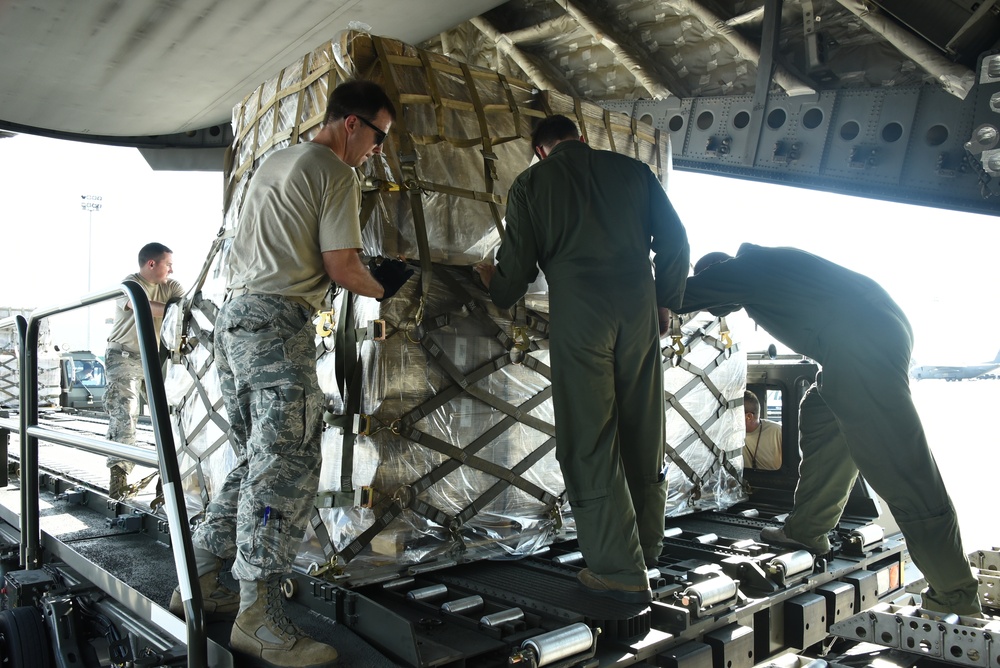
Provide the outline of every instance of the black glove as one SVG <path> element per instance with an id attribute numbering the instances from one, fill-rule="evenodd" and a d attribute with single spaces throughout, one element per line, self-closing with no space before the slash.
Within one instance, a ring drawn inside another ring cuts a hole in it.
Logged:
<path id="1" fill-rule="evenodd" d="M 378 264 L 374 258 L 369 263 L 369 268 L 373 276 L 384 288 L 384 296 L 376 301 L 382 301 L 391 297 L 399 290 L 415 272 L 406 263 L 399 260 L 384 259 Z"/>

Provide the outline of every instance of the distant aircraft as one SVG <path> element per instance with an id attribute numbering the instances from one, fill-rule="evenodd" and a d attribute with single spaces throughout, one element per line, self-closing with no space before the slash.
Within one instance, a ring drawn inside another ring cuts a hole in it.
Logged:
<path id="1" fill-rule="evenodd" d="M 935 366 L 931 365 L 913 366 L 910 371 L 910 376 L 916 380 L 927 379 L 943 379 L 951 381 L 976 378 L 1000 367 L 1000 351 L 993 361 L 975 365 L 955 366 Z"/>

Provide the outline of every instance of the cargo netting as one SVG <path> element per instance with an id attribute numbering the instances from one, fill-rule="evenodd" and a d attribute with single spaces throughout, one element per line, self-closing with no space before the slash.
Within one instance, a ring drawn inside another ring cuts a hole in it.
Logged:
<path id="1" fill-rule="evenodd" d="M 162 342 L 173 351 L 166 379 L 190 515 L 196 519 L 234 464 L 218 379 L 212 364 L 212 327 L 224 294 L 227 254 L 245 192 L 257 165 L 272 151 L 309 138 L 319 128 L 329 91 L 347 78 L 370 78 L 383 84 L 399 111 L 382 154 L 370 160 L 364 174 L 363 238 L 367 257 L 404 255 L 418 272 L 395 297 L 382 303 L 340 291 L 329 310 L 316 315 L 317 371 L 326 399 L 322 478 L 310 527 L 296 566 L 350 585 L 383 578 L 411 567 L 532 554 L 575 533 L 554 451 L 555 433 L 548 362 L 548 302 L 543 283 L 511 311 L 494 307 L 471 266 L 493 254 L 501 239 L 506 189 L 529 164 L 531 119 L 562 112 L 575 119 L 592 145 L 638 157 L 665 182 L 670 161 L 667 137 L 647 125 L 581 100 L 535 90 L 529 84 L 387 39 L 353 31 L 312 51 L 261 85 L 234 110 L 235 138 L 228 163 L 225 221 L 191 297 L 167 312 Z M 724 322 L 705 316 L 684 319 L 665 363 L 670 488 L 669 515 L 727 506 L 741 500 L 742 395 L 746 360 L 722 332 Z"/>
<path id="2" fill-rule="evenodd" d="M 19 372 L 20 362 L 19 339 L 13 320 L 17 315 L 28 319 L 34 309 L 1 307 L 0 312 L 0 321 L 10 320 L 10 327 L 0 328 L 0 408 L 18 408 L 20 399 Z M 39 347 L 37 352 L 38 376 L 38 397 L 40 406 L 55 406 L 59 404 L 61 390 L 60 365 L 57 349 L 52 345 L 48 320 L 41 320 L 39 327 Z"/>

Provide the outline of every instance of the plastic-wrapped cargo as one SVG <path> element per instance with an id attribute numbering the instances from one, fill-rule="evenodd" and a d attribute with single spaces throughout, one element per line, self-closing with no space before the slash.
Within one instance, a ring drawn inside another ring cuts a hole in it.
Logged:
<path id="1" fill-rule="evenodd" d="M 564 485 L 554 455 L 555 432 L 548 374 L 547 294 L 531 295 L 509 312 L 494 308 L 471 268 L 499 245 L 506 192 L 513 178 L 529 165 L 531 120 L 555 112 L 575 117 L 590 144 L 640 157 L 665 181 L 670 161 L 667 137 L 647 125 L 580 100 L 534 90 L 528 84 L 384 38 L 349 32 L 341 40 L 324 44 L 262 84 L 234 110 L 235 141 L 228 170 L 225 220 L 215 269 L 185 314 L 173 311 L 164 322 L 164 342 L 176 351 L 167 380 L 190 509 L 196 514 L 232 467 L 217 377 L 210 361 L 211 328 L 223 292 L 227 245 L 254 167 L 272 150 L 309 138 L 319 126 L 329 92 L 341 81 L 356 76 L 382 82 L 399 111 L 381 155 L 368 161 L 363 212 L 365 254 L 371 256 L 405 254 L 419 272 L 394 298 L 384 302 L 340 293 L 331 312 L 317 314 L 318 373 L 328 406 L 322 444 L 324 461 L 311 529 L 297 561 L 301 569 L 337 560 L 341 582 L 359 584 L 417 564 L 531 554 L 553 541 L 573 537 L 572 511 L 563 499 Z M 714 347 L 711 323 L 694 319 L 684 326 L 685 359 L 710 370 L 698 374 L 690 364 L 668 365 L 668 428 L 674 428 L 671 513 L 729 505 L 740 499 L 739 458 L 743 437 L 737 402 L 741 401 L 745 370 L 738 357 Z M 710 377 L 710 390 L 690 388 Z M 725 364 L 708 365 L 722 354 Z"/>
<path id="2" fill-rule="evenodd" d="M 665 349 L 664 389 L 667 406 L 666 431 L 667 455 L 671 462 L 668 478 L 667 516 L 677 516 L 700 510 L 723 509 L 746 497 L 742 481 L 742 450 L 745 434 L 742 399 L 746 383 L 746 355 L 732 339 L 724 318 L 714 318 L 706 313 L 695 313 L 682 318 L 682 324 Z M 682 350 L 680 357 L 675 354 L 678 349 Z"/>
<path id="3" fill-rule="evenodd" d="M 49 326 L 47 320 L 42 320 L 39 330 L 38 369 L 38 395 L 39 405 L 46 406 L 58 405 L 61 391 L 60 370 L 60 361 L 50 341 Z M 19 346 L 16 326 L 0 329 L 0 407 L 15 408 L 19 405 L 20 390 L 19 385 Z M 0 307 L 0 321 L 20 315 L 27 319 L 34 309 L 20 308 Z"/>
<path id="4" fill-rule="evenodd" d="M 534 552 L 573 527 L 562 502 L 563 483 L 554 454 L 555 446 L 547 351 L 536 329 L 520 349 L 511 345 L 511 315 L 492 306 L 486 293 L 471 280 L 472 269 L 436 265 L 421 325 L 412 320 L 412 307 L 420 288 L 420 280 L 411 280 L 396 297 L 382 304 L 370 299 L 345 296 L 338 314 L 357 325 L 377 321 L 386 338 L 376 341 L 366 334 L 359 345 L 356 371 L 361 375 L 359 403 L 354 407 L 348 373 L 337 374 L 338 354 L 352 349 L 338 332 L 335 351 L 320 360 L 320 384 L 332 399 L 330 416 L 349 416 L 342 424 L 359 423 L 356 436 L 329 428 L 325 434 L 321 493 L 343 492 L 345 485 L 360 491 L 365 503 L 320 509 L 323 523 L 309 550 L 312 561 L 328 560 L 331 546 L 341 555 L 353 558 L 349 567 L 355 578 L 376 575 L 379 569 L 443 558 L 474 559 L 500 555 L 519 556 Z M 353 442 L 353 475 L 345 478 L 344 451 Z"/>

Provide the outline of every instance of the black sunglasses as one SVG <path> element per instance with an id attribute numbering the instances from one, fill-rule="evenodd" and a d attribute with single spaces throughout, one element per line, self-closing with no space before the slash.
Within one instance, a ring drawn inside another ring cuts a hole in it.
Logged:
<path id="1" fill-rule="evenodd" d="M 386 138 L 387 134 L 372 123 L 372 122 L 357 114 L 356 117 L 375 132 L 375 146 L 381 146 Z"/>

